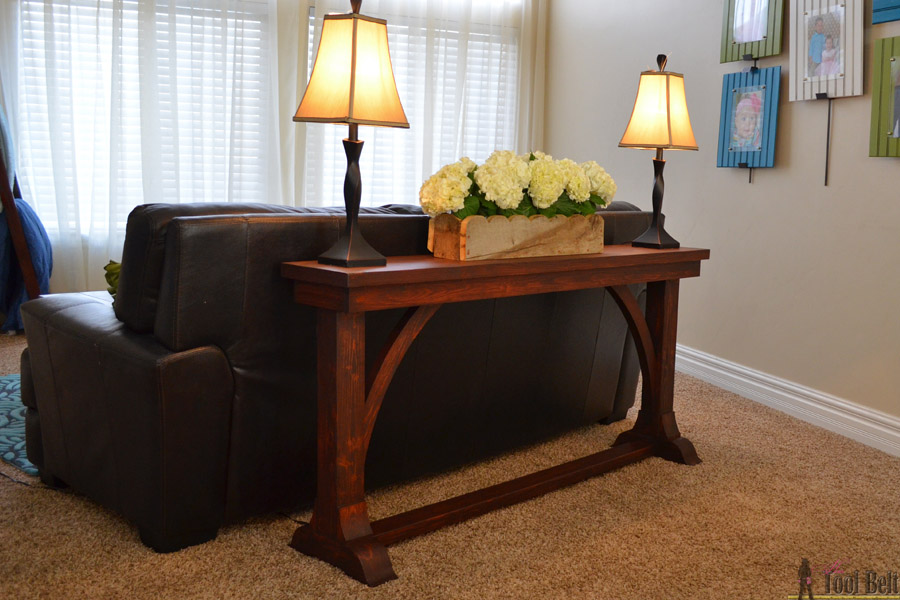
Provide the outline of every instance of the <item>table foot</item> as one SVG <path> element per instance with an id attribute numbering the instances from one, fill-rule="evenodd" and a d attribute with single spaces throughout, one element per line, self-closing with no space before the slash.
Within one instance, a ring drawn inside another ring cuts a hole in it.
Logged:
<path id="1" fill-rule="evenodd" d="M 673 462 L 689 465 L 695 465 L 701 462 L 693 445 L 687 438 L 680 437 L 673 440 L 662 442 L 658 445 L 655 452 L 657 456 Z"/>
<path id="2" fill-rule="evenodd" d="M 697 453 L 692 443 L 686 438 L 679 436 L 673 439 L 661 438 L 657 436 L 645 434 L 635 430 L 629 430 L 619 435 L 612 446 L 616 446 L 637 441 L 653 443 L 653 455 L 663 458 L 670 461 L 688 465 L 695 465 L 702 462 Z"/>
<path id="3" fill-rule="evenodd" d="M 337 567 L 353 578 L 369 586 L 373 587 L 397 578 L 384 545 L 375 538 L 370 536 L 345 542 L 341 542 L 316 534 L 310 525 L 303 525 L 295 531 L 290 546 L 302 553 L 319 559 Z"/>

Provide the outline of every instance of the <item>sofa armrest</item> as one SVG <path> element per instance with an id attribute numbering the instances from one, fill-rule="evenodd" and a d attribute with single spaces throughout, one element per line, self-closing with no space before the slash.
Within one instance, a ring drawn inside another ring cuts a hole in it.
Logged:
<path id="1" fill-rule="evenodd" d="M 234 383 L 229 363 L 220 349 L 209 345 L 172 353 L 150 335 L 136 334 L 116 319 L 110 303 L 87 294 L 54 294 L 25 303 L 22 308 L 29 348 L 32 397 L 40 424 L 42 475 L 52 476 L 136 522 L 154 547 L 162 551 L 191 543 L 192 537 L 209 539 L 222 523 Z M 176 540 L 170 537 L 170 532 L 178 532 Z"/>

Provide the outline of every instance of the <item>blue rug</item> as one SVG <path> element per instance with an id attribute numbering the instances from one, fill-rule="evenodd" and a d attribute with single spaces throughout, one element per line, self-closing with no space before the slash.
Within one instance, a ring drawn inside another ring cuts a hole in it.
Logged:
<path id="1" fill-rule="evenodd" d="M 25 419 L 26 407 L 21 403 L 20 374 L 0 376 L 0 459 L 31 475 L 38 475 L 37 469 L 26 459 L 25 440 Z"/>

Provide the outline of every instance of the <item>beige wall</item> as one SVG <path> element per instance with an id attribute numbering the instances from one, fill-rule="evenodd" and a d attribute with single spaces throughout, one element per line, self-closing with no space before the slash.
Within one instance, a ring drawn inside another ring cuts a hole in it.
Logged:
<path id="1" fill-rule="evenodd" d="M 748 170 L 716 168 L 722 75 L 742 69 L 739 63 L 719 64 L 723 0 L 599 0 L 551 0 L 549 25 L 545 149 L 558 158 L 597 159 L 618 182 L 618 197 L 649 210 L 652 181 L 651 152 L 616 147 L 629 117 L 640 71 L 654 67 L 656 53 L 670 53 L 668 68 L 685 74 L 688 103 L 700 152 L 667 152 L 665 211 L 668 231 L 685 246 L 709 247 L 712 254 L 700 278 L 683 282 L 678 341 L 688 347 L 878 410 L 900 417 L 900 158 L 868 158 L 873 39 L 900 35 L 900 21 L 866 27 L 865 96 L 834 100 L 830 181 L 823 187 L 827 101 L 787 102 L 788 39 L 780 56 L 761 59 L 760 67 L 782 65 L 782 89 L 774 169 L 754 169 L 752 185 L 747 183 Z M 865 2 L 866 21 L 871 22 L 871 0 Z"/>

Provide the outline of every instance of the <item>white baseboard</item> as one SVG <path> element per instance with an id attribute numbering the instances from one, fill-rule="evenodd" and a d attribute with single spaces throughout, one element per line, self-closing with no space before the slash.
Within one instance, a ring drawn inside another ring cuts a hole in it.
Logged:
<path id="1" fill-rule="evenodd" d="M 810 423 L 852 439 L 895 456 L 900 456 L 900 418 L 769 375 L 679 344 L 676 353 L 676 370 L 692 376 Z"/>

